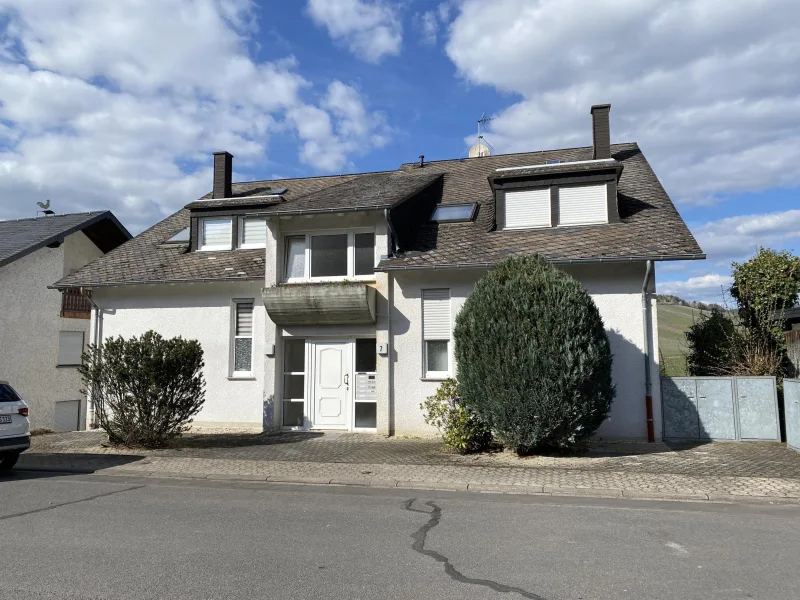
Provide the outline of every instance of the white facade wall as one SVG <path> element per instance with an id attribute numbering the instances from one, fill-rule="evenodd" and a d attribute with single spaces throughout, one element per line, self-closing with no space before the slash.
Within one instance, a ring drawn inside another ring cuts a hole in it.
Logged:
<path id="1" fill-rule="evenodd" d="M 645 410 L 644 343 L 641 291 L 645 270 L 644 263 L 614 265 L 568 266 L 563 268 L 583 283 L 597 305 L 605 324 L 614 356 L 613 378 L 618 392 L 609 418 L 601 427 L 597 434 L 602 437 L 647 439 Z M 450 287 L 453 323 L 465 300 L 484 271 L 470 271 L 408 271 L 394 275 L 394 304 L 391 315 L 394 370 L 394 432 L 401 434 L 432 435 L 436 430 L 425 424 L 418 404 L 434 393 L 440 382 L 424 380 L 421 301 L 421 289 Z M 657 354 L 651 351 L 650 366 L 653 384 L 652 388 L 656 437 L 661 437 L 660 400 Z M 650 348 L 658 348 L 655 302 L 654 297 L 651 301 L 651 316 L 654 335 Z M 451 342 L 451 367 L 454 365 Z"/>
<path id="2" fill-rule="evenodd" d="M 265 401 L 265 311 L 261 296 L 262 281 L 254 281 L 123 286 L 96 289 L 93 298 L 102 311 L 101 334 L 103 339 L 120 336 L 128 338 L 153 330 L 167 338 L 179 336 L 199 340 L 204 352 L 206 391 L 204 406 L 194 420 L 197 426 L 262 427 L 264 423 Z M 233 299 L 252 299 L 254 303 L 253 324 L 253 378 L 231 377 L 231 345 L 232 305 Z"/>
<path id="3" fill-rule="evenodd" d="M 84 333 L 84 342 L 88 344 L 90 320 L 86 319 L 66 319 L 60 317 L 61 292 L 46 288 L 66 275 L 103 254 L 81 231 L 66 237 L 63 244 L 57 248 L 43 248 L 0 268 L 0 379 L 8 380 L 30 406 L 31 428 L 55 428 L 55 402 L 78 400 L 85 404 L 81 389 L 80 377 L 75 367 L 58 367 L 59 331 L 80 331 Z"/>

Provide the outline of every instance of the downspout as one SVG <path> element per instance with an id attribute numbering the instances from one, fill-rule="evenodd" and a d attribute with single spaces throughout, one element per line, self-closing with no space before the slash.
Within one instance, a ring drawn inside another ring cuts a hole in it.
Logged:
<path id="1" fill-rule="evenodd" d="M 648 314 L 648 287 L 653 271 L 653 261 L 649 259 L 646 263 L 646 272 L 642 287 L 642 308 L 644 339 L 645 385 L 645 396 L 647 427 L 648 443 L 655 443 L 655 437 L 652 393 L 652 386 L 650 362 L 651 321 Z"/>
<path id="2" fill-rule="evenodd" d="M 81 286 L 80 291 L 81 295 L 90 303 L 94 311 L 94 327 L 92 344 L 97 348 L 98 358 L 101 358 L 100 354 L 102 350 L 99 340 L 101 323 L 102 323 L 102 313 L 98 305 L 92 300 L 91 295 Z M 93 398 L 94 394 L 94 390 L 92 390 L 87 401 L 87 426 L 92 429 L 95 425 L 95 415 Z"/>

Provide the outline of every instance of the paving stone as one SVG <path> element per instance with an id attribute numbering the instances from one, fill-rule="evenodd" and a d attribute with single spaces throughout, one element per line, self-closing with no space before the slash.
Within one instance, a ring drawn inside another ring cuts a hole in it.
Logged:
<path id="1" fill-rule="evenodd" d="M 207 479 L 212 480 L 219 480 L 226 481 L 224 480 L 241 481 L 267 481 L 267 475 L 251 474 L 227 473 L 212 473 L 207 476 Z"/>
<path id="2" fill-rule="evenodd" d="M 267 482 L 312 484 L 328 484 L 332 481 L 330 477 L 299 476 L 286 475 L 271 475 L 267 478 Z"/>
<path id="3" fill-rule="evenodd" d="M 618 489 L 626 490 L 625 497 L 676 498 L 736 497 L 746 503 L 748 497 L 784 498 L 800 504 L 800 456 L 777 443 L 654 444 L 594 441 L 578 452 L 520 458 L 508 451 L 465 456 L 443 452 L 438 439 L 412 440 L 348 433 L 332 436 L 314 432 L 240 433 L 189 433 L 172 448 L 151 451 L 108 446 L 101 431 L 45 435 L 33 438 L 32 448 L 21 456 L 18 468 L 87 472 L 132 476 L 209 478 L 296 483 L 327 483 L 395 487 L 398 481 L 430 489 L 466 489 L 507 493 L 522 488 L 568 495 L 618 495 Z"/>
<path id="4" fill-rule="evenodd" d="M 558 495 L 575 496 L 600 497 L 622 497 L 622 489 L 607 488 L 575 487 L 560 487 L 544 486 L 543 491 L 546 494 Z"/>
<path id="5" fill-rule="evenodd" d="M 467 483 L 446 482 L 428 481 L 399 481 L 395 484 L 397 488 L 410 489 L 421 489 L 447 491 L 467 491 L 468 487 Z"/>
<path id="6" fill-rule="evenodd" d="M 513 485 L 502 485 L 473 483 L 468 483 L 468 490 L 485 493 L 525 494 L 543 494 L 543 486 Z"/>
<path id="7" fill-rule="evenodd" d="M 625 489 L 623 492 L 623 497 L 636 500 L 667 500 L 686 501 L 690 500 L 701 501 L 706 501 L 709 499 L 707 494 L 703 493 L 684 493 L 668 492 L 645 490 L 633 490 Z"/>

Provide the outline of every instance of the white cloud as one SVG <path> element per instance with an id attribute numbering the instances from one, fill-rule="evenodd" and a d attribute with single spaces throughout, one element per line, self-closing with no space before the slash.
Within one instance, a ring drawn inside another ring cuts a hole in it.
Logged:
<path id="1" fill-rule="evenodd" d="M 428 11 L 421 14 L 416 14 L 414 17 L 414 23 L 420 34 L 422 42 L 429 45 L 435 45 L 437 41 L 437 36 L 439 28 L 439 24 L 437 18 L 437 13 L 433 11 Z"/>
<path id="2" fill-rule="evenodd" d="M 694 227 L 692 231 L 701 247 L 707 255 L 709 261 L 717 265 L 729 266 L 731 262 L 744 260 L 752 256 L 760 246 L 782 249 L 790 248 L 800 240 L 800 209 L 768 213 L 734 216 L 706 223 L 698 227 Z"/>
<path id="3" fill-rule="evenodd" d="M 372 148 L 383 147 L 389 140 L 390 130 L 380 113 L 367 113 L 357 89 L 335 80 L 329 86 L 326 94 L 321 103 L 322 108 L 308 107 L 290 111 L 288 117 L 297 127 L 299 136 L 302 141 L 301 159 L 304 163 L 315 165 L 329 171 L 340 169 L 347 164 L 349 155 L 362 155 Z"/>
<path id="4" fill-rule="evenodd" d="M 379 63 L 384 56 L 400 54 L 402 40 L 402 24 L 396 8 L 381 0 L 308 0 L 307 9 L 308 14 L 317 25 L 324 26 L 332 39 L 344 43 L 353 54 L 366 62 Z"/>
<path id="5" fill-rule="evenodd" d="M 226 148 L 236 156 L 235 167 L 239 172 L 263 165 L 270 138 L 279 134 L 300 137 L 299 158 L 316 170 L 331 171 L 349 167 L 351 158 L 383 144 L 391 132 L 381 114 L 368 111 L 357 90 L 339 82 L 332 83 L 318 106 L 305 99 L 314 92 L 292 57 L 270 62 L 257 62 L 248 55 L 245 44 L 254 30 L 254 14 L 249 0 L 160 0 L 157 4 L 130 0 L 98 2 L 91 0 L 0 0 L 0 22 L 7 16 L 7 25 L 0 35 L 12 42 L 3 44 L 0 61 L 0 219 L 33 215 L 36 200 L 50 197 L 57 212 L 110 208 L 135 232 L 210 189 L 210 152 Z M 336 152 L 311 152 L 305 143 L 312 140 L 320 149 L 335 147 Z"/>
<path id="6" fill-rule="evenodd" d="M 675 295 L 688 300 L 697 300 L 712 303 L 722 304 L 725 300 L 726 294 L 732 283 L 732 277 L 715 273 L 710 273 L 702 276 L 691 277 L 683 281 L 677 281 L 659 282 L 657 286 L 658 293 L 662 294 Z"/>
<path id="7" fill-rule="evenodd" d="M 499 151 L 516 151 L 591 144 L 589 105 L 612 102 L 612 138 L 617 141 L 639 141 L 671 195 L 681 202 L 707 203 L 720 194 L 800 185 L 800 121 L 800 74 L 795 65 L 800 48 L 800 4 L 794 0 L 766 0 L 750 4 L 722 0 L 493 0 L 465 0 L 448 31 L 447 53 L 466 80 L 522 97 L 495 116 L 489 136 Z"/>

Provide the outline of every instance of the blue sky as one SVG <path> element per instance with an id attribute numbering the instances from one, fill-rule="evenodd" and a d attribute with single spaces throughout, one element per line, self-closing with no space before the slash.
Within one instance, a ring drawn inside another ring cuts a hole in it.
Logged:
<path id="1" fill-rule="evenodd" d="M 718 302 L 722 286 L 728 285 L 731 260 L 745 260 L 759 245 L 796 250 L 800 224 L 797 190 L 800 184 L 800 2 L 786 0 L 734 3 L 724 0 L 300 0 L 292 2 L 233 0 L 0 0 L 0 219 L 33 216 L 36 201 L 50 198 L 58 213 L 109 208 L 136 233 L 209 190 L 211 151 L 225 149 L 235 154 L 234 169 L 239 180 L 392 169 L 423 154 L 429 159 L 463 157 L 475 137 L 476 121 L 484 111 L 494 118 L 486 135 L 497 153 L 590 145 L 590 105 L 611 102 L 613 142 L 637 141 L 710 259 L 703 262 L 665 264 L 658 267 L 659 292 Z"/>

